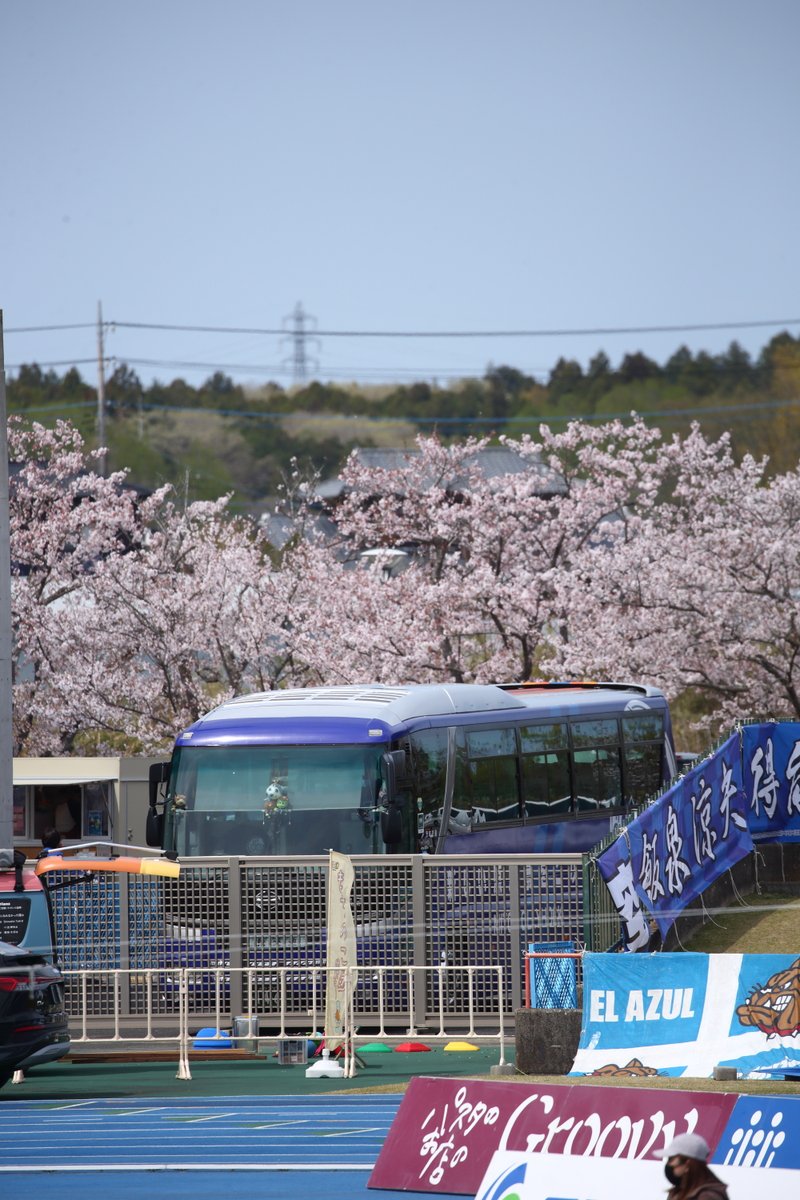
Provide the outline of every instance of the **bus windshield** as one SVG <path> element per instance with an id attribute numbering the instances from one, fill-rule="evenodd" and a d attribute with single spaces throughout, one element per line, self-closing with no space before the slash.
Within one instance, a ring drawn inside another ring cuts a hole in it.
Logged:
<path id="1" fill-rule="evenodd" d="M 179 747 L 174 754 L 167 799 L 165 839 L 182 857 L 233 854 L 264 855 L 324 854 L 332 847 L 351 853 L 383 853 L 385 849 L 380 829 L 380 761 L 385 745 L 362 746 L 338 745 L 275 745 Z"/>

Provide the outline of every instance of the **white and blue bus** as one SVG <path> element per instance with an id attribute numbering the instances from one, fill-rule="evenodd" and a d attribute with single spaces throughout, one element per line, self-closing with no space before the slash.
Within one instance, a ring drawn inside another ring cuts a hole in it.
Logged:
<path id="1" fill-rule="evenodd" d="M 170 763 L 157 764 L 151 771 L 147 841 L 181 857 L 319 855 L 332 848 L 351 854 L 406 853 L 488 854 L 581 852 L 598 843 L 635 806 L 667 785 L 676 772 L 669 708 L 662 692 L 651 686 L 623 683 L 561 682 L 493 685 L 447 684 L 396 686 L 372 685 L 281 690 L 236 698 L 216 708 L 178 736 Z"/>

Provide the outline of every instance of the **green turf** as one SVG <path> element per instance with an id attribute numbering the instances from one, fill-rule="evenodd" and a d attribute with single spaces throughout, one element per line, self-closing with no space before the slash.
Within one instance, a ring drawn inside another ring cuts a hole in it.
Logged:
<path id="1" fill-rule="evenodd" d="M 242 1095 L 317 1095 L 329 1092 L 377 1088 L 401 1091 L 414 1075 L 464 1076 L 489 1074 L 491 1066 L 499 1062 L 498 1048 L 492 1047 L 470 1052 L 446 1052 L 440 1049 L 417 1053 L 377 1053 L 364 1055 L 364 1065 L 353 1079 L 306 1078 L 304 1065 L 282 1066 L 272 1057 L 233 1061 L 193 1061 L 189 1055 L 191 1080 L 177 1079 L 178 1057 L 173 1061 L 145 1062 L 135 1061 L 81 1062 L 79 1056 L 63 1062 L 35 1068 L 20 1085 L 7 1084 L 0 1092 L 0 1100 L 46 1099 L 59 1100 L 135 1096 L 176 1097 Z M 513 1060 L 513 1044 L 506 1052 L 506 1061 Z"/>

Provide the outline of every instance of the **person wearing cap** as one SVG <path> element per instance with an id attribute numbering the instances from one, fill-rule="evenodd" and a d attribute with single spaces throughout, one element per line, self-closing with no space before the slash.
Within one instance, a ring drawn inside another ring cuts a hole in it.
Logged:
<path id="1" fill-rule="evenodd" d="M 668 1200 L 727 1200 L 728 1194 L 727 1187 L 710 1169 L 706 1163 L 711 1153 L 708 1144 L 700 1134 L 687 1132 L 677 1136 L 654 1156 L 664 1160 L 664 1172 L 671 1186 L 668 1195 Z"/>

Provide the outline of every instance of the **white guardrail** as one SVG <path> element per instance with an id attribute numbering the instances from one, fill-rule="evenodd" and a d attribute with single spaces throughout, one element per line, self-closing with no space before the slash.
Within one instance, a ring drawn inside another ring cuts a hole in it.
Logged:
<path id="1" fill-rule="evenodd" d="M 178 1078 L 191 1079 L 189 1060 L 200 1027 L 204 1028 L 203 1042 L 240 1040 L 257 1049 L 285 1038 L 298 1039 L 296 1004 L 290 1010 L 286 999 L 300 987 L 309 994 L 307 1036 L 322 1036 L 325 1023 L 325 977 L 330 971 L 340 976 L 344 969 L 300 964 L 287 967 L 223 967 L 139 969 L 124 968 L 63 970 L 63 976 L 79 989 L 81 1015 L 70 1017 L 70 1040 L 75 1047 L 105 1046 L 137 1050 L 174 1045 L 179 1058 Z M 416 1017 L 421 989 L 427 989 L 425 1040 L 443 1042 L 454 1039 L 468 1039 L 499 1047 L 499 1065 L 504 1065 L 506 1040 L 503 965 L 359 966 L 346 968 L 342 1027 L 331 1040 L 341 1047 L 345 1077 L 356 1075 L 358 1047 L 376 1039 L 399 1043 L 417 1035 L 419 1023 Z M 483 1004 L 479 1029 L 474 1028 L 476 977 L 485 982 L 487 975 L 496 977 L 497 1010 L 489 1021 Z M 377 1009 L 366 1033 L 359 1030 L 360 1013 L 354 1016 L 352 998 L 360 984 L 368 983 L 376 991 Z M 134 1019 L 122 1014 L 122 993 L 133 982 L 146 990 L 146 1010 Z M 240 972 L 246 1012 L 233 1019 L 226 1010 L 232 975 Z M 266 976 L 278 982 L 278 1005 L 260 1012 L 256 1000 Z M 165 983 L 178 997 L 177 1010 L 168 1015 L 155 1011 L 154 999 L 164 991 Z M 103 1018 L 87 1017 L 90 993 L 102 987 L 107 1010 Z M 199 986 L 214 998 L 202 1016 L 191 1010 L 190 995 Z M 465 1012 L 447 1014 L 448 992 L 456 985 L 466 997 Z M 398 989 L 403 991 L 407 1024 L 404 1032 L 397 1032 Z M 246 1033 L 236 1033 L 232 1025 L 239 1019 L 248 1026 Z M 390 1012 L 393 1030 L 385 1027 Z M 384 1003 L 391 988 L 391 1007 Z M 287 1018 L 291 1018 L 293 1028 L 287 1032 Z M 262 1036 L 261 1026 L 271 1030 Z"/>

